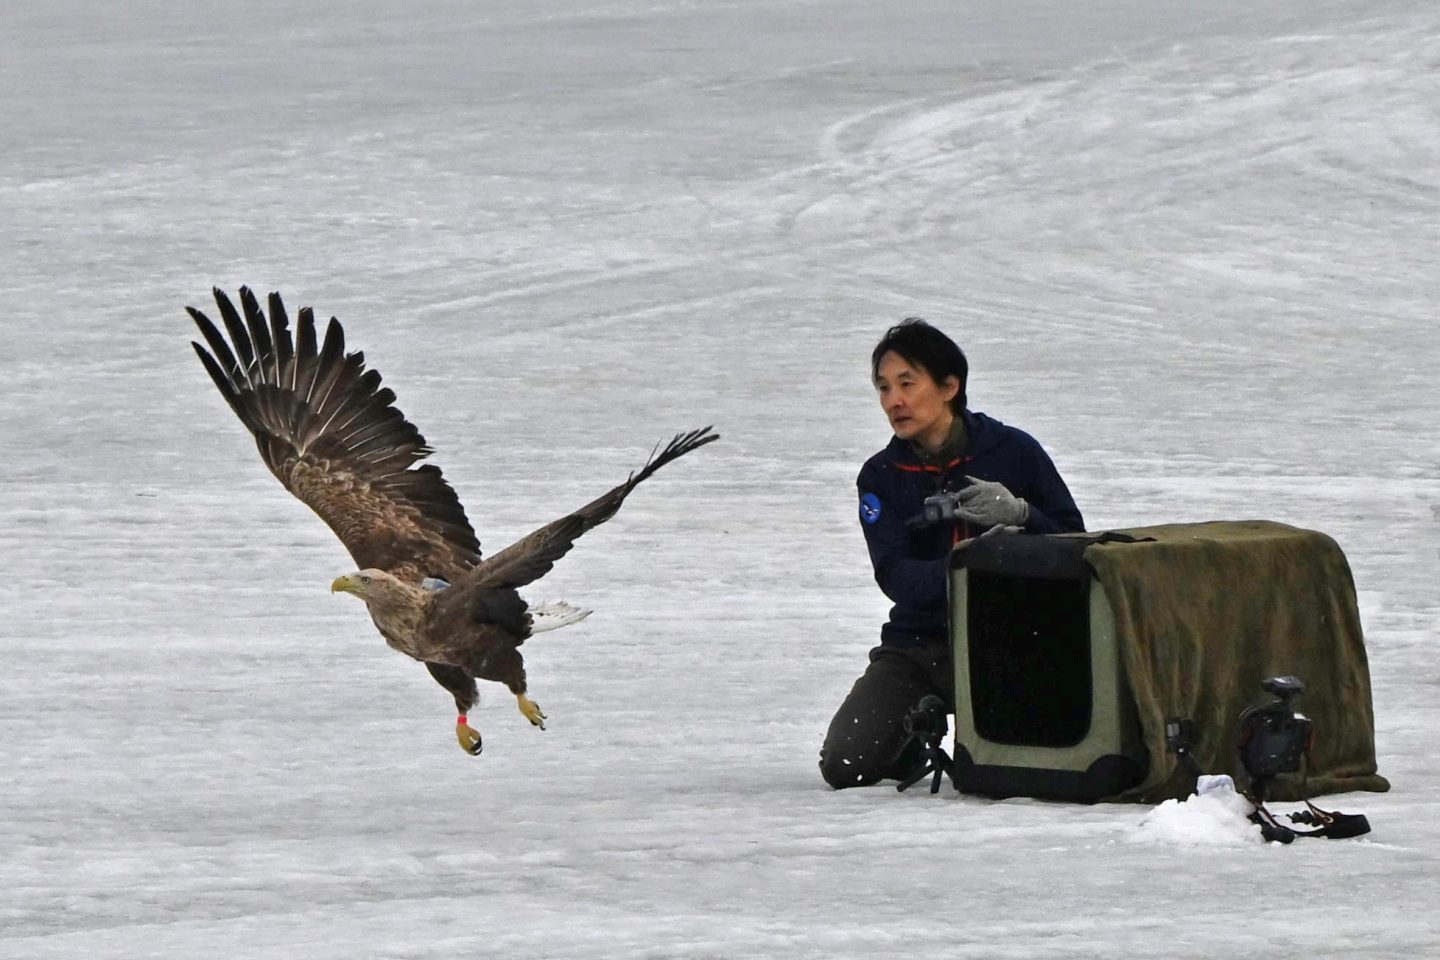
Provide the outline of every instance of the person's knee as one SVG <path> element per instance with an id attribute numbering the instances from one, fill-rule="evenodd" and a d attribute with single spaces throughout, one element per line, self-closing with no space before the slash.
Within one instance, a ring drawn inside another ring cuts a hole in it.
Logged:
<path id="1" fill-rule="evenodd" d="M 877 782 L 880 778 L 878 772 L 867 769 L 866 765 L 857 762 L 841 752 L 822 748 L 819 766 L 822 777 L 828 785 L 837 790 L 857 786 L 864 786 Z"/>
<path id="2" fill-rule="evenodd" d="M 834 789 L 869 785 L 894 776 L 897 761 L 895 744 L 887 742 L 887 738 L 843 739 L 830 738 L 822 748 L 819 767 L 823 778 Z"/>

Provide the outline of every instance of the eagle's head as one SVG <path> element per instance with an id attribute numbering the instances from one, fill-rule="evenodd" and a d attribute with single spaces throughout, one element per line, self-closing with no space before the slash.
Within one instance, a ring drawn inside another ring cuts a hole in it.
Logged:
<path id="1" fill-rule="evenodd" d="M 340 576 L 333 581 L 331 586 L 332 592 L 346 592 L 355 595 L 368 602 L 401 599 L 406 593 L 405 585 L 390 573 L 379 569 L 370 568 Z"/>

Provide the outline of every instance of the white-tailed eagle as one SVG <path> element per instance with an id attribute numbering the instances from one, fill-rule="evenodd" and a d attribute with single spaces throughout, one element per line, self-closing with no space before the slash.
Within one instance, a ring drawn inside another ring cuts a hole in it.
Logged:
<path id="1" fill-rule="evenodd" d="M 543 729 L 546 716 L 529 696 L 520 645 L 533 633 L 574 622 L 588 613 L 560 604 L 532 609 L 516 590 L 546 574 L 581 534 L 613 516 L 632 490 L 662 466 L 719 437 L 707 427 L 677 435 L 625 481 L 583 507 L 544 526 L 487 559 L 455 493 L 436 465 L 415 465 L 432 452 L 422 435 L 393 404 L 395 397 L 359 352 L 345 352 L 343 326 L 332 317 L 320 341 L 311 308 L 299 311 L 293 336 L 281 296 L 270 293 L 268 317 L 249 289 L 241 287 L 239 311 L 222 290 L 213 290 L 225 334 L 201 311 L 187 307 L 208 347 L 191 343 L 223 397 L 254 436 L 262 459 L 287 490 L 314 510 L 339 537 L 360 569 L 333 580 L 332 590 L 353 593 L 365 601 L 375 625 L 390 646 L 425 664 L 434 678 L 453 695 L 457 710 L 456 735 L 461 747 L 473 755 L 481 751 L 481 737 L 466 718 L 477 699 L 476 678 L 506 684 L 526 719 Z"/>

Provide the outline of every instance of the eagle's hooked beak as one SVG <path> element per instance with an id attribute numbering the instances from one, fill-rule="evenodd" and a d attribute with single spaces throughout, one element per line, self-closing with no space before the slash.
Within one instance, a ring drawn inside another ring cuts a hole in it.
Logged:
<path id="1" fill-rule="evenodd" d="M 331 585 L 331 592 L 344 592 L 355 593 L 356 582 L 353 575 L 348 574 L 339 577 L 334 580 Z"/>

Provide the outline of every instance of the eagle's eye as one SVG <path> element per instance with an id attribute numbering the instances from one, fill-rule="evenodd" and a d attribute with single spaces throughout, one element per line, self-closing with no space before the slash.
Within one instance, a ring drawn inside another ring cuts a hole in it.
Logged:
<path id="1" fill-rule="evenodd" d="M 371 577 L 367 575 L 362 575 L 360 579 L 362 584 L 368 585 L 371 581 Z"/>

